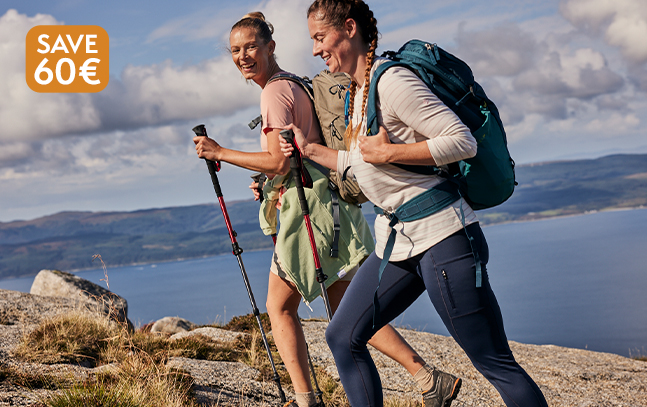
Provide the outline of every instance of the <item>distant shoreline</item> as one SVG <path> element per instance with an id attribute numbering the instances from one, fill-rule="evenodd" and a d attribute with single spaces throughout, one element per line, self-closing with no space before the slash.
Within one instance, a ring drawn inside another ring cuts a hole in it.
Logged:
<path id="1" fill-rule="evenodd" d="M 483 229 L 494 226 L 517 223 L 524 223 L 542 221 L 555 219 L 572 217 L 588 215 L 605 212 L 614 212 L 647 209 L 644 205 L 634 207 L 615 207 L 570 214 L 553 216 L 539 217 L 531 219 L 517 220 L 513 220 L 491 223 L 482 225 Z M 150 262 L 140 262 L 123 264 L 109 265 L 106 264 L 107 271 L 112 268 L 141 266 L 168 263 L 189 260 L 203 259 L 231 254 L 231 252 L 224 252 L 194 257 L 179 257 L 174 259 L 170 259 Z M 0 279 L 0 281 L 8 281 L 22 278 L 35 277 L 36 273 L 32 274 L 18 275 Z M 72 273 L 76 273 L 93 270 L 98 270 L 102 268 L 101 266 L 98 267 L 92 267 L 64 270 Z M 249 249 L 247 250 L 243 248 L 244 252 L 255 252 L 259 251 L 272 250 L 271 248 L 261 249 Z"/>
<path id="2" fill-rule="evenodd" d="M 644 205 L 633 207 L 614 207 L 601 209 L 569 214 L 540 217 L 528 219 L 518 220 L 510 220 L 498 222 L 489 223 L 481 226 L 484 228 L 492 226 L 497 226 L 506 224 L 517 223 L 522 223 L 533 222 L 556 219 L 588 215 L 605 212 L 615 212 L 636 210 L 647 209 Z M 478 218 L 478 211 L 477 216 Z"/>

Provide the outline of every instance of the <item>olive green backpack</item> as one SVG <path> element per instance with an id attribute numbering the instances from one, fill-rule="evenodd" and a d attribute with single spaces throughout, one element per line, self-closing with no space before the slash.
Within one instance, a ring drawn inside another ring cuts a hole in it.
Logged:
<path id="1" fill-rule="evenodd" d="M 344 135 L 346 128 L 345 116 L 347 95 L 350 78 L 345 72 L 333 73 L 324 69 L 311 80 L 306 77 L 302 77 L 284 72 L 274 75 L 267 83 L 283 79 L 295 82 L 302 86 L 313 102 L 320 126 L 324 144 L 330 148 L 338 150 L 347 150 L 344 140 Z M 334 170 L 329 170 L 327 176 L 337 189 L 337 192 L 342 199 L 352 204 L 359 204 L 369 201 L 362 192 L 356 180 Z M 249 125 L 253 129 L 260 121 L 260 116 Z"/>

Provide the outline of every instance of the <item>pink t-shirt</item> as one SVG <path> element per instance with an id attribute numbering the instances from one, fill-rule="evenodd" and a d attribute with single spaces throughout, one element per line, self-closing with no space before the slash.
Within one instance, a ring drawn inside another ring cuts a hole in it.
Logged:
<path id="1" fill-rule="evenodd" d="M 284 129 L 291 123 L 303 131 L 308 142 L 313 143 L 321 143 L 321 139 L 319 126 L 314 108 L 310 98 L 299 84 L 289 80 L 284 79 L 282 80 L 276 80 L 266 85 L 261 94 L 261 112 L 263 119 L 261 139 L 261 147 L 263 151 L 267 151 L 267 139 L 266 134 L 273 129 Z"/>

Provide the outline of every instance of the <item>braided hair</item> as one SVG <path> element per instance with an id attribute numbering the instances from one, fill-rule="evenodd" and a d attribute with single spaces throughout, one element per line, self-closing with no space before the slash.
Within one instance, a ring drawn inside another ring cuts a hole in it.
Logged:
<path id="1" fill-rule="evenodd" d="M 307 14 L 308 18 L 312 15 L 317 19 L 337 29 L 343 29 L 347 19 L 352 19 L 356 22 L 363 41 L 370 46 L 366 58 L 366 66 L 363 97 L 361 114 L 364 115 L 367 101 L 370 82 L 370 74 L 373 64 L 378 41 L 378 36 L 377 21 L 367 4 L 361 0 L 315 0 L 309 8 Z M 354 130 L 352 121 L 354 106 L 354 102 L 349 105 L 349 113 L 350 121 L 345 134 L 345 142 L 348 148 L 353 141 L 356 140 L 361 124 Z M 353 79 L 349 89 L 351 102 L 353 101 L 356 94 L 358 84 Z"/>

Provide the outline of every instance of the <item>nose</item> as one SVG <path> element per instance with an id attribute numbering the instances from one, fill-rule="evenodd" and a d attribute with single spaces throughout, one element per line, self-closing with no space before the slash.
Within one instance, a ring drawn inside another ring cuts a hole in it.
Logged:
<path id="1" fill-rule="evenodd" d="M 319 48 L 319 44 L 315 39 L 313 42 L 313 56 L 316 56 L 320 54 L 321 52 L 321 50 Z"/>

